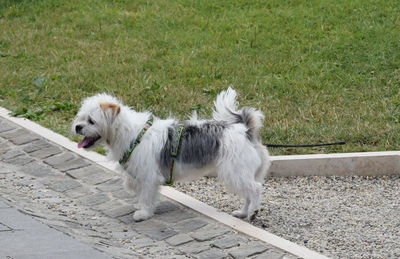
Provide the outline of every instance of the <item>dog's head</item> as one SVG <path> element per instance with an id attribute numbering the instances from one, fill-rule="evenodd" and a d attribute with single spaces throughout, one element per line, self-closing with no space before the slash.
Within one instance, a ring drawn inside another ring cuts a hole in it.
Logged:
<path id="1" fill-rule="evenodd" d="M 122 104 L 114 97 L 106 94 L 99 94 L 83 100 L 82 105 L 75 118 L 72 125 L 71 132 L 74 134 L 84 135 L 84 139 L 78 143 L 78 148 L 92 149 L 102 143 L 107 143 L 111 136 L 115 121 L 120 113 Z"/>

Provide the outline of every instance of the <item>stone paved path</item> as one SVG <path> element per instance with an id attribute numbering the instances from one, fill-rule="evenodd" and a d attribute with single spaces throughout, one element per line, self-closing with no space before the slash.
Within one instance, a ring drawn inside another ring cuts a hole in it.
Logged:
<path id="1" fill-rule="evenodd" d="M 228 227 L 162 196 L 154 217 L 149 220 L 135 223 L 131 217 L 135 210 L 136 200 L 133 194 L 127 193 L 122 186 L 122 181 L 116 173 L 92 162 L 0 117 L 0 200 L 9 206 L 14 207 L 30 217 L 72 237 L 81 243 L 101 251 L 106 255 L 116 258 L 274 258 L 296 258 L 270 245 L 238 232 Z M 12 229 L 4 228 L 0 216 L 0 241 L 13 233 Z M 8 254 L 0 249 L 0 258 L 14 258 Z"/>
<path id="2" fill-rule="evenodd" d="M 84 243 L 78 241 L 58 231 L 36 221 L 29 216 L 24 214 L 0 201 L 0 258 L 47 258 L 68 259 L 72 258 L 99 259 L 112 259 L 112 257 L 101 252 Z"/>

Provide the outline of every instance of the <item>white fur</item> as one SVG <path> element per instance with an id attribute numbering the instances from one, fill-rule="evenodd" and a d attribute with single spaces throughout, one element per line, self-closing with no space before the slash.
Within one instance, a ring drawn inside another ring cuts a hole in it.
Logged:
<path id="1" fill-rule="evenodd" d="M 216 174 L 218 178 L 229 190 L 245 199 L 244 207 L 239 211 L 234 211 L 233 215 L 250 219 L 260 206 L 261 200 L 261 191 L 262 183 L 270 165 L 269 155 L 267 150 L 260 142 L 255 140 L 251 141 L 246 133 L 248 129 L 245 124 L 234 122 L 235 118 L 232 112 L 239 112 L 237 108 L 236 93 L 231 87 L 219 94 L 215 102 L 215 108 L 213 114 L 215 120 L 226 122 L 228 126 L 224 129 L 221 139 L 222 144 L 215 161 L 197 170 L 189 164 L 175 163 L 175 170 L 174 181 L 189 181 L 207 175 Z M 90 137 L 97 136 L 102 136 L 91 148 L 101 144 L 109 150 L 108 157 L 119 162 L 125 151 L 129 148 L 130 142 L 136 138 L 152 115 L 148 112 L 137 112 L 126 106 L 120 101 L 113 97 L 105 94 L 99 94 L 84 100 L 72 126 L 72 132 Z M 137 194 L 139 201 L 140 209 L 134 213 L 134 220 L 138 221 L 148 219 L 153 215 L 157 198 L 158 187 L 166 181 L 161 173 L 159 162 L 159 155 L 167 139 L 168 127 L 177 122 L 174 118 L 164 120 L 153 117 L 153 124 L 143 137 L 141 142 L 136 148 L 127 164 L 121 169 L 126 173 L 125 188 Z M 251 109 L 256 132 L 262 124 L 263 114 L 255 109 Z M 120 107 L 119 113 L 100 107 L 100 103 L 111 103 Z M 197 120 L 195 113 L 189 121 L 192 125 L 201 125 L 206 120 Z M 89 117 L 96 123 L 92 124 L 88 122 Z M 77 125 L 83 128 L 77 132 Z"/>

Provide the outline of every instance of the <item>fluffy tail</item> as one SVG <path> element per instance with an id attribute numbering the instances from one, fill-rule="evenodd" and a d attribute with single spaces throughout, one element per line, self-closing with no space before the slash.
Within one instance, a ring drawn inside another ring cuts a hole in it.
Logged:
<path id="1" fill-rule="evenodd" d="M 259 131 L 263 124 L 264 116 L 261 111 L 255 109 L 251 107 L 245 107 L 239 110 L 238 109 L 238 103 L 236 99 L 237 95 L 236 91 L 229 87 L 226 91 L 222 91 L 217 97 L 216 101 L 214 102 L 215 108 L 213 111 L 213 118 L 219 121 L 223 121 L 229 124 L 241 123 L 245 124 L 248 129 L 247 134 L 250 140 L 254 142 L 261 142 Z"/>

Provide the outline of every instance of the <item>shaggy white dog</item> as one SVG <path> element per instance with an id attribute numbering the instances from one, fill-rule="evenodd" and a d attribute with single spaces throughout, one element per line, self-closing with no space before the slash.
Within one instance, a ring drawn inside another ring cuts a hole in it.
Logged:
<path id="1" fill-rule="evenodd" d="M 104 94 L 99 94 L 85 99 L 73 123 L 72 132 L 86 136 L 77 146 L 81 148 L 90 149 L 100 144 L 109 150 L 108 154 L 111 159 L 119 162 L 126 175 L 125 184 L 126 189 L 134 192 L 138 195 L 140 209 L 134 213 L 134 220 L 139 221 L 149 219 L 154 212 L 159 185 L 181 181 L 187 181 L 208 175 L 214 174 L 229 190 L 245 199 L 244 207 L 240 210 L 233 212 L 233 216 L 250 219 L 259 208 L 261 201 L 261 186 L 270 165 L 268 150 L 262 145 L 259 133 L 264 117 L 261 112 L 253 108 L 245 107 L 238 110 L 236 98 L 237 94 L 233 89 L 229 88 L 219 94 L 214 104 L 213 120 L 197 120 L 196 115 L 181 124 L 173 118 L 163 120 L 153 116 L 150 112 L 138 112 L 124 105 L 117 98 Z"/>

